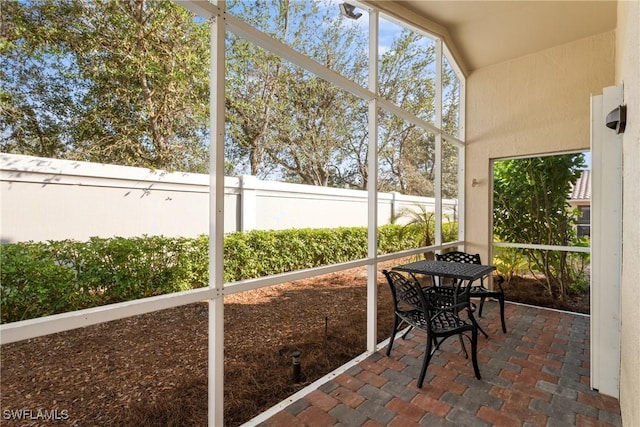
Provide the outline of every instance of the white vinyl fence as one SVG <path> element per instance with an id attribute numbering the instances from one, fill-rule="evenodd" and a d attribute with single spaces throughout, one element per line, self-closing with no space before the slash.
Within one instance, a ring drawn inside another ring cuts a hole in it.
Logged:
<path id="1" fill-rule="evenodd" d="M 209 175 L 175 172 L 0 153 L 0 241 L 5 242 L 60 240 L 66 239 L 85 240 L 93 236 L 102 237 L 156 235 L 193 237 L 208 233 Z M 251 176 L 225 177 L 225 232 L 259 229 L 318 228 L 348 226 L 367 226 L 367 191 L 362 191 L 264 181 Z M 378 221 L 380 225 L 389 223 L 392 217 L 406 208 L 415 209 L 422 205 L 427 211 L 435 212 L 434 198 L 406 196 L 396 193 L 379 193 Z M 443 215 L 452 220 L 457 219 L 457 200 L 443 200 Z M 401 218 L 395 222 L 402 223 L 407 218 Z"/>

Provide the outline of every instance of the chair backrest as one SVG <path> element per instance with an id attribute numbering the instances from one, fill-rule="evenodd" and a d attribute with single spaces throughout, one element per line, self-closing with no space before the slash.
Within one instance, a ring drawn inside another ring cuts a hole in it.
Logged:
<path id="1" fill-rule="evenodd" d="M 454 262 L 474 264 L 481 264 L 480 254 L 472 254 L 460 251 L 451 251 L 444 253 L 435 255 L 437 261 L 441 261 Z M 483 284 L 485 278 L 481 278 L 479 283 Z M 452 281 L 454 285 L 457 282 Z"/>
<path id="2" fill-rule="evenodd" d="M 405 311 L 409 309 L 414 309 L 423 310 L 423 297 L 421 293 L 419 285 L 413 277 L 408 277 L 398 272 L 383 270 L 383 274 L 386 276 L 391 292 L 396 311 Z"/>
<path id="3" fill-rule="evenodd" d="M 436 254 L 436 260 L 441 261 L 455 262 L 475 264 L 481 264 L 480 254 L 472 254 L 464 252 L 458 251 L 452 251 L 441 254 Z"/>
<path id="4" fill-rule="evenodd" d="M 414 324 L 414 326 L 431 331 L 434 325 L 432 323 L 439 313 L 445 311 L 457 317 L 458 312 L 467 307 L 467 302 L 460 302 L 460 296 L 455 288 L 441 288 L 433 287 L 421 288 L 419 283 L 413 276 L 406 276 L 398 272 L 383 270 L 389 284 L 394 304 L 395 311 L 409 322 L 411 318 L 416 321 L 416 318 L 411 316 L 402 316 L 408 312 L 417 310 L 421 312 L 423 321 L 419 324 Z"/>
<path id="5" fill-rule="evenodd" d="M 463 299 L 457 288 L 448 286 L 435 286 L 424 289 L 424 292 L 426 304 L 430 312 L 434 313 L 443 310 L 450 311 L 454 314 L 467 306 L 466 301 L 468 300 Z"/>

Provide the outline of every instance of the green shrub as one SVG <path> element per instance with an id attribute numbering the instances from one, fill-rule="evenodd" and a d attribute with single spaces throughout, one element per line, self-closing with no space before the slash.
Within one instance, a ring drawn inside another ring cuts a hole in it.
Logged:
<path id="1" fill-rule="evenodd" d="M 363 227 L 344 227 L 332 229 L 298 229 L 275 231 L 257 231 L 231 233 L 225 237 L 224 249 L 225 253 L 224 259 L 225 281 L 230 282 L 343 262 L 364 258 L 367 256 L 367 229 Z M 378 254 L 390 253 L 415 247 L 415 241 L 401 234 L 401 225 L 385 225 L 378 228 Z"/>
<path id="2" fill-rule="evenodd" d="M 70 288 L 74 288 L 75 282 L 72 271 L 66 266 L 57 263 L 49 245 L 45 243 L 2 245 L 0 256 L 1 271 L 0 276 L 1 318 L 3 322 L 14 321 L 47 315 L 66 310 L 76 305 L 76 297 L 75 292 L 66 292 Z"/>
<path id="3" fill-rule="evenodd" d="M 507 248 L 503 247 L 497 249 L 494 255 L 493 264 L 496 266 L 498 273 L 504 277 L 509 284 L 514 275 L 518 275 L 525 271 L 528 271 L 528 261 L 522 249 L 514 248 Z"/>
<path id="4" fill-rule="evenodd" d="M 414 248 L 416 247 L 416 240 L 415 236 L 405 232 L 402 225 L 394 224 L 389 224 L 378 227 L 378 254 L 381 255 Z"/>
<path id="5" fill-rule="evenodd" d="M 196 238 L 174 238 L 159 236 L 92 238 L 86 242 L 70 240 L 5 244 L 0 246 L 0 317 L 2 323 L 10 322 L 201 287 L 208 286 L 209 244 L 208 236 L 204 235 Z M 367 229 L 363 227 L 345 227 L 333 229 L 297 229 L 277 231 L 253 231 L 226 235 L 224 244 L 224 281 L 231 282 L 359 259 L 367 257 Z M 378 230 L 378 250 L 381 255 L 415 247 L 415 241 L 402 234 L 400 225 L 383 225 Z"/>
<path id="6" fill-rule="evenodd" d="M 1 315 L 2 323 L 20 320 L 178 291 L 200 286 L 208 282 L 196 276 L 207 270 L 208 262 L 207 251 L 208 245 L 197 247 L 199 239 L 171 238 L 155 236 L 132 238 L 91 238 L 87 243 L 69 240 L 40 243 L 31 242 L 2 245 L 0 254 L 1 278 L 0 294 L 2 298 Z M 197 252 L 205 248 L 204 256 Z"/>

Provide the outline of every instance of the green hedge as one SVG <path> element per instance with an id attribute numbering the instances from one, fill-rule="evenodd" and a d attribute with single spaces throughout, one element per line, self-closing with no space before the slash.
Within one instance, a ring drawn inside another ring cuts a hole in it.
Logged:
<path id="1" fill-rule="evenodd" d="M 42 243 L 27 242 L 0 245 L 0 274 L 1 322 L 4 323 L 206 286 L 208 282 L 208 236 L 193 238 L 174 238 L 159 236 L 132 238 L 92 238 L 86 242 L 67 240 Z M 365 258 L 367 254 L 367 229 L 360 227 L 330 229 L 300 229 L 277 231 L 254 231 L 226 235 L 224 244 L 224 280 L 229 282 Z M 415 247 L 415 241 L 402 232 L 398 225 L 386 225 L 379 228 L 379 253 L 389 253 Z"/>

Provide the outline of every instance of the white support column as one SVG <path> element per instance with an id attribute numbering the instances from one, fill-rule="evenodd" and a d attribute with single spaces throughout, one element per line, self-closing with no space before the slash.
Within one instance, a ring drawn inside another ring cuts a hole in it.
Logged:
<path id="1" fill-rule="evenodd" d="M 209 288 L 216 290 L 216 296 L 209 300 L 208 337 L 208 425 L 212 427 L 224 425 L 223 395 L 224 391 L 224 290 L 223 267 L 224 215 L 224 140 L 225 118 L 225 30 L 224 19 L 225 1 L 218 1 L 220 11 L 211 18 L 210 39 L 211 55 L 210 78 L 210 201 L 209 224 Z"/>
<path id="2" fill-rule="evenodd" d="M 592 120 L 591 127 L 592 173 L 592 206 L 591 213 L 592 233 L 591 237 L 592 261 L 590 295 L 591 307 L 591 361 L 591 388 L 619 399 L 620 355 L 620 289 L 622 262 L 622 135 L 618 135 L 604 124 L 608 113 L 623 102 L 622 86 L 604 88 L 602 96 L 592 96 L 591 107 Z"/>
<path id="3" fill-rule="evenodd" d="M 435 245 L 441 245 L 442 243 L 442 150 L 442 134 L 438 131 L 435 138 L 435 159 L 434 163 L 435 171 L 434 195 L 435 201 Z M 436 59 L 436 74 L 435 125 L 438 129 L 442 129 L 442 84 L 443 54 L 443 44 L 441 39 L 437 39 L 435 43 Z"/>
<path id="4" fill-rule="evenodd" d="M 466 189 L 465 183 L 466 181 L 466 159 L 465 154 L 466 150 L 464 144 L 458 147 L 458 240 L 465 242 L 465 211 Z M 460 83 L 460 94 L 459 107 L 460 111 L 459 126 L 459 137 L 462 141 L 466 141 L 466 83 L 462 75 L 458 75 Z M 492 231 L 492 224 L 489 228 L 490 237 L 488 241 L 493 242 Z M 489 245 L 489 260 L 492 260 L 492 246 Z M 491 180 L 491 189 L 493 189 L 492 178 Z M 493 194 L 492 190 L 489 194 Z"/>
<path id="5" fill-rule="evenodd" d="M 377 128 L 378 112 L 377 94 L 378 68 L 378 12 L 369 8 L 369 27 L 370 31 L 369 52 L 369 88 L 371 92 L 375 93 L 376 97 L 369 101 L 368 124 L 368 181 L 367 185 L 368 193 L 368 258 L 374 260 L 377 256 L 377 219 L 378 203 L 377 191 L 378 163 L 377 148 L 378 132 Z M 377 301 L 378 297 L 377 286 L 377 263 L 367 265 L 367 351 L 375 352 L 377 343 Z"/>

